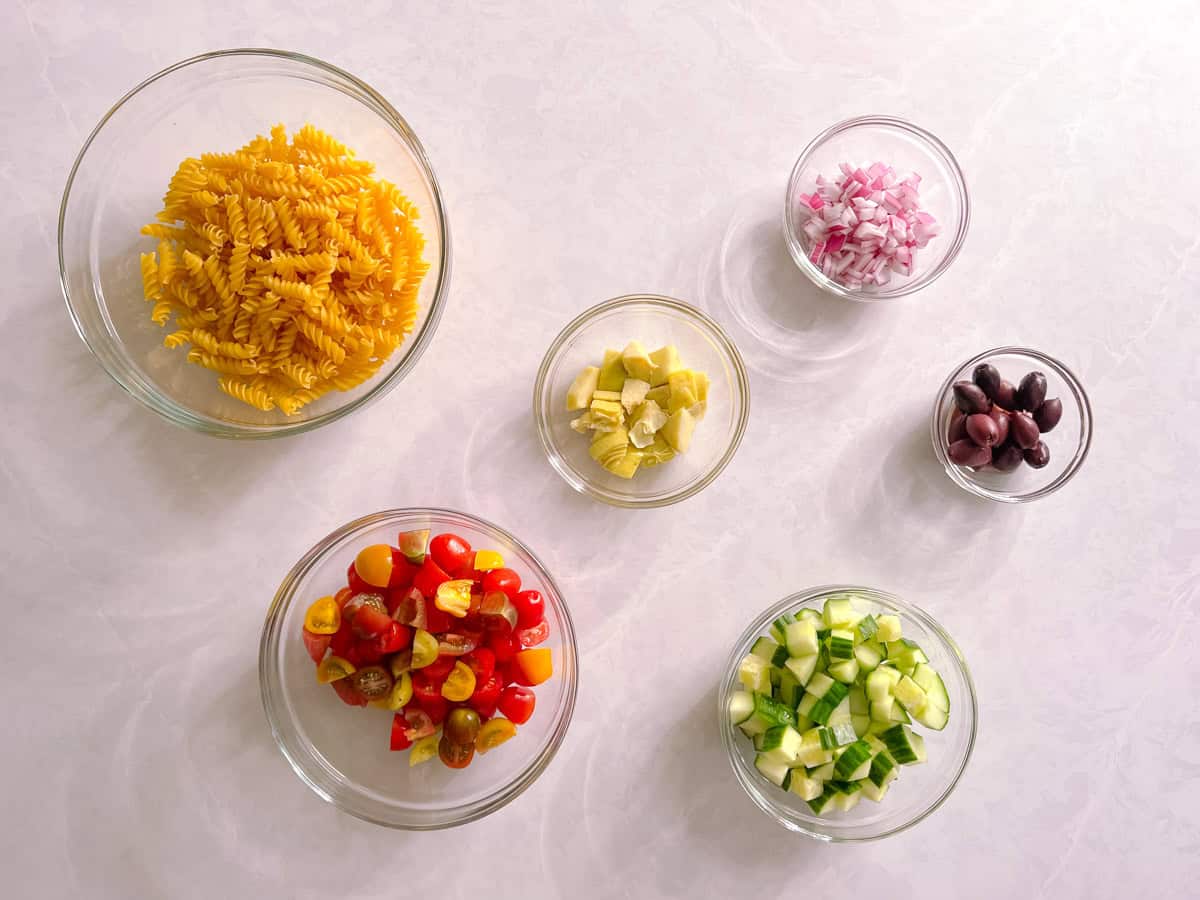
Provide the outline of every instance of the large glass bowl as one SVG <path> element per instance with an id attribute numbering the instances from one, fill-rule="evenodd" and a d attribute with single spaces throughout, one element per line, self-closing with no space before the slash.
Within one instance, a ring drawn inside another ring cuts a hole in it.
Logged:
<path id="1" fill-rule="evenodd" d="M 533 402 L 534 413 L 541 441 L 551 465 L 573 489 L 616 506 L 634 508 L 662 507 L 695 495 L 717 478 L 736 452 L 747 426 L 750 399 L 747 373 L 739 351 L 720 326 L 697 308 L 676 299 L 655 295 L 630 295 L 612 299 L 586 310 L 566 326 L 549 347 L 536 377 Z M 600 365 L 606 348 L 621 350 L 634 338 L 651 349 L 674 343 L 683 366 L 705 372 L 710 380 L 707 413 L 697 424 L 690 450 L 663 465 L 638 471 L 632 479 L 623 479 L 605 470 L 589 456 L 589 438 L 572 430 L 569 423 L 581 413 L 566 410 L 566 396 L 572 383 L 583 367 Z"/>
<path id="2" fill-rule="evenodd" d="M 787 186 L 783 220 L 785 239 L 791 256 L 802 272 L 821 288 L 843 298 L 859 301 L 879 301 L 907 296 L 931 284 L 945 272 L 957 256 L 966 236 L 971 211 L 965 179 L 957 161 L 946 145 L 932 133 L 901 118 L 873 115 L 850 119 L 831 126 L 808 143 L 795 164 Z M 825 275 L 810 258 L 799 194 L 814 192 L 818 174 L 830 179 L 840 177 L 839 164 L 868 165 L 877 161 L 893 166 L 899 174 L 915 172 L 922 177 L 919 190 L 922 208 L 933 215 L 941 227 L 941 233 L 929 241 L 928 246 L 917 251 L 915 268 L 910 276 L 893 274 L 888 286 L 868 286 L 853 291 Z"/>
<path id="3" fill-rule="evenodd" d="M 115 104 L 85 142 L 67 181 L 60 212 L 58 240 L 62 290 L 77 331 L 111 377 L 132 396 L 176 425 L 223 437 L 264 438 L 306 431 L 332 421 L 382 396 L 407 375 L 429 344 L 443 310 L 450 268 L 450 242 L 441 193 L 423 147 L 408 124 L 379 93 L 349 73 L 310 57 L 276 50 L 244 49 L 211 53 L 184 60 L 150 77 Z M 166 330 L 152 323 L 142 293 L 138 253 L 154 250 L 156 241 L 139 233 L 141 226 L 153 220 L 169 181 L 181 161 L 211 151 L 232 151 L 281 122 L 290 133 L 309 122 L 347 143 L 361 158 L 375 162 L 377 177 L 393 182 L 417 206 L 429 269 L 418 294 L 419 314 L 412 332 L 374 377 L 350 392 L 332 391 L 293 415 L 260 411 L 219 391 L 216 373 L 185 361 L 185 351 L 161 346 Z"/>
<path id="4" fill-rule="evenodd" d="M 295 772 L 317 795 L 350 814 L 381 825 L 412 830 L 447 828 L 480 818 L 507 804 L 533 783 L 552 760 L 570 724 L 578 688 L 576 639 L 567 606 L 554 580 L 536 556 L 516 538 L 496 526 L 468 514 L 440 509 L 395 509 L 364 516 L 336 530 L 307 552 L 286 576 L 267 614 L 260 645 L 259 676 L 263 703 L 275 740 Z M 377 543 L 395 544 L 399 532 L 418 529 L 455 532 L 477 549 L 497 549 L 530 589 L 541 591 L 551 632 L 545 645 L 553 650 L 554 676 L 536 689 L 536 711 L 515 737 L 489 753 L 478 755 L 468 768 L 454 771 L 434 760 L 410 768 L 407 753 L 388 750 L 392 714 L 378 709 L 345 706 L 328 686 L 317 683 L 314 664 L 301 640 L 305 612 L 311 602 L 344 586 L 347 569 L 362 546 Z"/>
<path id="5" fill-rule="evenodd" d="M 1004 503 L 1029 502 L 1049 495 L 1065 485 L 1081 467 L 1089 452 L 1092 434 L 1092 414 L 1087 394 L 1075 374 L 1058 360 L 1040 351 L 1017 347 L 999 347 L 984 352 L 960 364 L 945 380 L 936 394 L 931 418 L 930 433 L 935 453 L 950 478 L 962 488 L 977 496 Z M 1063 410 L 1061 421 L 1042 438 L 1050 451 L 1050 462 L 1041 469 L 1034 469 L 1023 463 L 1013 471 L 1005 473 L 987 467 L 977 470 L 955 464 L 949 458 L 947 437 L 954 404 L 952 385 L 959 380 L 971 381 L 975 366 L 987 362 L 997 367 L 1002 377 L 1016 385 L 1029 371 L 1041 371 L 1047 378 L 1047 397 L 1062 400 Z"/>
<path id="6" fill-rule="evenodd" d="M 787 597 L 765 610 L 741 635 L 728 658 L 726 674 L 718 692 L 718 712 L 722 739 L 736 778 L 753 802 L 764 812 L 787 829 L 825 841 L 838 842 L 873 840 L 895 834 L 916 824 L 937 809 L 951 793 L 965 769 L 976 738 L 977 707 L 974 687 L 964 656 L 946 631 L 926 612 L 896 596 L 877 589 L 852 585 L 827 585 L 808 589 Z M 754 767 L 755 752 L 752 741 L 730 722 L 728 704 L 731 694 L 739 688 L 737 666 L 759 635 L 768 634 L 772 621 L 784 613 L 807 607 L 820 610 L 828 597 L 849 594 L 865 612 L 899 614 L 905 636 L 917 641 L 945 682 L 950 701 L 950 718 L 945 730 L 938 732 L 916 726 L 925 738 L 928 760 L 922 764 L 900 766 L 900 775 L 880 804 L 864 799 L 850 812 L 830 812 L 818 817 L 800 797 L 766 780 Z"/>

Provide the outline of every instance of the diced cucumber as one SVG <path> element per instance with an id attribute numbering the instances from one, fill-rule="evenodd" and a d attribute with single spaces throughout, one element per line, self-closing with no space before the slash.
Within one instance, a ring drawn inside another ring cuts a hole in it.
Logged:
<path id="1" fill-rule="evenodd" d="M 861 799 L 861 785 L 857 782 L 831 782 L 837 792 L 833 801 L 833 805 L 836 810 L 843 812 L 847 812 L 853 809 Z"/>
<path id="2" fill-rule="evenodd" d="M 826 724 L 835 709 L 847 697 L 848 687 L 840 682 L 831 681 L 831 685 L 807 714 L 813 721 L 822 724 Z"/>
<path id="3" fill-rule="evenodd" d="M 801 734 L 789 725 L 771 727 L 765 732 L 761 743 L 760 752 L 772 762 L 779 762 L 789 767 L 795 765 L 802 745 Z"/>
<path id="4" fill-rule="evenodd" d="M 815 653 L 810 655 L 790 658 L 785 664 L 785 668 L 791 671 L 801 685 L 808 685 L 817 667 L 818 657 Z"/>
<path id="5" fill-rule="evenodd" d="M 843 749 L 835 765 L 834 773 L 836 778 L 843 781 L 849 781 L 865 777 L 869 771 L 872 754 L 871 746 L 864 740 L 858 740 Z M 856 774 L 860 768 L 865 769 L 861 775 Z"/>
<path id="6" fill-rule="evenodd" d="M 896 724 L 890 721 L 883 722 L 872 719 L 867 730 L 867 736 L 878 736 Z"/>
<path id="7" fill-rule="evenodd" d="M 855 659 L 858 663 L 861 670 L 867 672 L 871 672 L 879 665 L 883 658 L 882 653 L 878 647 L 872 643 L 863 643 L 858 645 L 854 649 L 854 653 Z"/>
<path id="8" fill-rule="evenodd" d="M 852 715 L 852 726 L 855 736 L 860 738 L 866 735 L 871 721 L 868 715 Z"/>
<path id="9" fill-rule="evenodd" d="M 855 684 L 850 687 L 848 694 L 849 707 L 851 715 L 866 715 L 869 711 L 868 702 L 864 687 L 860 684 Z"/>
<path id="10" fill-rule="evenodd" d="M 751 654 L 770 663 L 780 645 L 770 637 L 764 635 L 757 638 L 751 649 Z"/>
<path id="11" fill-rule="evenodd" d="M 783 786 L 784 782 L 790 775 L 790 770 L 787 765 L 775 761 L 760 753 L 755 757 L 755 767 L 766 779 L 779 786 Z"/>
<path id="12" fill-rule="evenodd" d="M 831 761 L 820 766 L 806 770 L 807 777 L 811 779 L 824 782 L 833 779 L 835 763 Z"/>
<path id="13" fill-rule="evenodd" d="M 781 725 L 794 725 L 796 718 L 794 711 L 768 695 L 756 691 L 754 695 L 754 708 L 748 721 L 759 721 L 766 727 L 762 730 Z"/>
<path id="14" fill-rule="evenodd" d="M 902 704 L 898 702 L 891 707 L 891 715 L 890 720 L 893 724 L 898 723 L 907 724 L 911 723 L 911 719 L 905 710 Z"/>
<path id="15" fill-rule="evenodd" d="M 857 729 L 852 716 L 852 720 L 833 722 L 826 726 L 833 734 L 835 741 L 835 746 L 843 746 L 855 742 L 859 736 Z"/>
<path id="16" fill-rule="evenodd" d="M 799 701 L 803 694 L 803 689 L 798 679 L 792 671 L 786 668 L 780 672 L 779 684 L 777 690 L 778 698 L 784 705 L 794 709 Z"/>
<path id="17" fill-rule="evenodd" d="M 805 801 L 810 801 L 820 796 L 823 791 L 823 781 L 806 777 L 797 770 L 793 770 L 791 774 L 791 781 L 789 790 L 799 796 Z"/>
<path id="18" fill-rule="evenodd" d="M 837 680 L 849 686 L 854 683 L 859 673 L 859 663 L 854 659 L 848 659 L 831 664 L 827 670 L 828 674 Z"/>
<path id="19" fill-rule="evenodd" d="M 739 725 L 749 719 L 754 710 L 754 699 L 752 694 L 746 691 L 736 691 L 731 695 L 728 706 L 731 724 Z"/>
<path id="20" fill-rule="evenodd" d="M 887 643 L 888 659 L 893 662 L 900 671 L 906 674 L 910 674 L 918 663 L 927 663 L 928 659 L 917 643 L 905 638 Z"/>
<path id="21" fill-rule="evenodd" d="M 810 693 L 805 693 L 798 703 L 795 710 L 797 717 L 809 718 L 812 710 L 818 702 L 818 698 L 814 695 Z"/>
<path id="22" fill-rule="evenodd" d="M 808 804 L 813 813 L 819 816 L 823 813 L 826 808 L 830 808 L 830 805 L 838 793 L 827 786 L 819 796 L 808 801 Z"/>
<path id="23" fill-rule="evenodd" d="M 833 759 L 832 751 L 822 746 L 820 728 L 812 728 L 802 734 L 801 739 L 801 745 L 798 755 L 798 761 L 807 768 L 812 768 L 826 764 Z"/>
<path id="24" fill-rule="evenodd" d="M 778 668 L 783 666 L 789 657 L 789 653 L 786 647 L 787 646 L 779 645 L 776 650 L 771 660 L 772 666 Z"/>
<path id="25" fill-rule="evenodd" d="M 856 630 L 858 637 L 861 641 L 867 641 L 871 640 L 878 630 L 878 625 L 874 616 L 868 614 L 858 621 L 856 626 Z"/>
<path id="26" fill-rule="evenodd" d="M 816 628 L 823 628 L 823 618 L 821 612 L 812 608 L 802 608 L 796 615 L 797 620 L 809 622 Z"/>
<path id="27" fill-rule="evenodd" d="M 884 787 L 898 775 L 897 767 L 895 761 L 887 751 L 883 750 L 875 753 L 871 761 L 871 765 L 867 776 L 868 782 L 877 787 Z"/>
<path id="28" fill-rule="evenodd" d="M 869 706 L 869 717 L 872 721 L 883 722 L 892 722 L 892 711 L 895 705 L 895 699 L 891 694 L 879 700 L 870 701 Z"/>
<path id="29" fill-rule="evenodd" d="M 810 621 L 800 620 L 788 624 L 785 630 L 786 646 L 789 654 L 794 657 L 802 657 L 816 654 L 819 650 L 819 645 L 814 624 Z"/>
<path id="30" fill-rule="evenodd" d="M 915 714 L 923 710 L 927 702 L 926 693 L 910 676 L 904 675 L 893 688 L 893 694 L 898 702 L 904 705 L 906 711 Z"/>
<path id="31" fill-rule="evenodd" d="M 773 621 L 771 628 L 771 633 L 776 642 L 780 644 L 786 644 L 786 626 L 795 620 L 793 615 L 786 613 Z"/>
<path id="32" fill-rule="evenodd" d="M 779 686 L 781 675 L 782 670 L 772 665 L 768 667 L 769 681 L 773 689 Z"/>
<path id="33" fill-rule="evenodd" d="M 839 746 L 835 737 L 832 729 L 828 727 L 819 727 L 817 729 L 821 746 L 824 749 L 834 749 Z"/>
<path id="34" fill-rule="evenodd" d="M 917 721 L 929 728 L 939 731 L 944 729 L 948 723 L 949 713 L 947 710 L 941 709 L 929 702 L 922 711 L 911 714 Z"/>
<path id="35" fill-rule="evenodd" d="M 898 724 L 879 735 L 887 747 L 887 751 L 896 762 L 903 764 L 911 764 L 925 761 L 924 741 L 920 735 L 915 733 L 907 726 Z"/>
<path id="36" fill-rule="evenodd" d="M 854 658 L 854 635 L 851 630 L 839 628 L 832 628 L 828 640 L 829 655 L 831 660 L 848 660 Z"/>
<path id="37" fill-rule="evenodd" d="M 890 788 L 890 784 L 886 783 L 882 786 L 878 786 L 868 780 L 861 783 L 862 787 L 861 794 L 868 799 L 877 803 L 882 800 Z"/>
<path id="38" fill-rule="evenodd" d="M 889 667 L 880 667 L 869 673 L 866 679 L 866 691 L 869 701 L 878 702 L 892 695 L 892 686 L 898 682 L 902 676 L 896 669 Z"/>
<path id="39" fill-rule="evenodd" d="M 738 674 L 741 684 L 748 690 L 767 694 L 771 692 L 770 667 L 768 661 L 759 656 L 751 654 L 744 657 L 739 666 Z"/>
<path id="40" fill-rule="evenodd" d="M 872 747 L 873 753 L 877 754 L 886 750 L 886 745 L 874 734 L 870 734 L 864 737 L 868 744 Z"/>
<path id="41" fill-rule="evenodd" d="M 813 694 L 819 699 L 824 697 L 826 693 L 834 684 L 834 680 L 824 673 L 817 673 L 809 681 L 806 687 L 807 692 Z"/>
<path id="42" fill-rule="evenodd" d="M 914 670 L 912 678 L 927 694 L 928 702 L 935 707 L 948 713 L 950 708 L 949 696 L 941 676 L 932 667 L 925 663 L 919 663 Z"/>
<path id="43" fill-rule="evenodd" d="M 859 617 L 855 611 L 849 598 L 836 597 L 827 599 L 824 604 L 823 615 L 824 625 L 828 628 L 840 628 L 855 625 Z"/>
<path id="44" fill-rule="evenodd" d="M 875 639 L 881 643 L 885 643 L 899 640 L 902 636 L 901 621 L 897 615 L 889 614 L 876 617 L 877 627 Z"/>

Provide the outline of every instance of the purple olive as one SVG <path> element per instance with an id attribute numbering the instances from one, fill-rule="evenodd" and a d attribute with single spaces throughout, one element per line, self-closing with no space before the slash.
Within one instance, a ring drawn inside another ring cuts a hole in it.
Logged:
<path id="1" fill-rule="evenodd" d="M 1052 398 L 1044 401 L 1034 414 L 1034 419 L 1042 434 L 1049 432 L 1058 424 L 1062 417 L 1063 407 L 1061 401 L 1057 398 Z"/>
<path id="2" fill-rule="evenodd" d="M 1016 388 L 1009 382 L 1005 380 L 1001 380 L 996 396 L 992 398 L 996 404 L 1005 409 L 1010 411 L 1016 409 Z"/>
<path id="3" fill-rule="evenodd" d="M 1044 442 L 1039 440 L 1034 447 L 1025 450 L 1023 456 L 1025 462 L 1033 468 L 1038 469 L 1045 467 L 1050 462 L 1050 453 L 1048 447 Z"/>
<path id="4" fill-rule="evenodd" d="M 992 460 L 992 465 L 998 472 L 1009 472 L 1015 470 L 1023 460 L 1023 451 L 1013 443 L 1007 443 L 993 449 Z"/>
<path id="5" fill-rule="evenodd" d="M 1031 449 L 1039 442 L 1040 432 L 1036 423 L 1033 418 L 1028 412 L 1018 411 L 1011 414 L 1010 435 L 1014 443 L 1022 449 Z"/>
<path id="6" fill-rule="evenodd" d="M 961 410 L 955 407 L 952 412 L 948 434 L 948 443 L 955 443 L 953 442 L 967 438 L 966 423 L 966 417 Z"/>
<path id="7" fill-rule="evenodd" d="M 997 392 L 1001 382 L 1001 377 L 997 368 L 991 364 L 983 363 L 975 367 L 973 374 L 973 381 L 985 394 L 988 398 L 995 402 L 997 398 Z"/>
<path id="8" fill-rule="evenodd" d="M 994 406 L 989 414 L 996 424 L 1000 435 L 993 446 L 997 447 L 1003 444 L 1008 437 L 1010 430 L 1010 414 L 998 406 Z"/>
<path id="9" fill-rule="evenodd" d="M 951 461 L 958 465 L 977 467 L 988 464 L 991 460 L 992 456 L 990 448 L 979 446 L 969 439 L 953 442 L 948 449 L 948 454 Z"/>
<path id="10" fill-rule="evenodd" d="M 981 447 L 991 447 L 999 442 L 999 427 L 990 414 L 974 414 L 966 418 L 966 431 L 971 440 Z"/>
<path id="11" fill-rule="evenodd" d="M 1035 411 L 1044 401 L 1047 389 L 1047 383 L 1045 375 L 1038 371 L 1033 371 L 1023 377 L 1017 389 L 1017 404 L 1020 409 L 1030 412 Z"/>
<path id="12" fill-rule="evenodd" d="M 971 381 L 959 381 L 954 383 L 952 388 L 955 402 L 958 408 L 968 415 L 989 412 L 992 404 L 985 393 Z"/>

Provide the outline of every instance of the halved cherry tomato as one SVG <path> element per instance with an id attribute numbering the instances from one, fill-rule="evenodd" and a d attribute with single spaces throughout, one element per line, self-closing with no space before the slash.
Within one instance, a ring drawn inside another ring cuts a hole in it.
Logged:
<path id="1" fill-rule="evenodd" d="M 358 636 L 367 638 L 376 637 L 390 630 L 394 622 L 386 612 L 382 612 L 370 605 L 362 605 L 353 617 L 353 629 Z"/>
<path id="2" fill-rule="evenodd" d="M 333 636 L 328 634 L 314 634 L 306 629 L 302 629 L 303 639 L 304 644 L 307 651 L 314 662 L 320 663 L 329 647 Z"/>
<path id="3" fill-rule="evenodd" d="M 357 669 L 355 665 L 344 658 L 334 655 L 328 655 L 317 665 L 316 676 L 318 683 L 329 683 L 344 679 L 354 674 Z"/>
<path id="4" fill-rule="evenodd" d="M 378 636 L 381 652 L 385 655 L 397 652 L 404 649 L 410 645 L 412 638 L 411 630 L 398 622 L 393 621 L 388 629 Z"/>
<path id="5" fill-rule="evenodd" d="M 353 621 L 361 608 L 368 607 L 382 613 L 387 614 L 387 608 L 385 595 L 375 590 L 353 594 L 342 608 L 341 613 L 343 621 Z"/>
<path id="6" fill-rule="evenodd" d="M 383 659 L 383 652 L 380 645 L 380 637 L 356 638 L 350 652 L 357 666 L 378 664 Z"/>
<path id="7" fill-rule="evenodd" d="M 499 710 L 506 718 L 519 725 L 527 722 L 532 715 L 536 704 L 536 696 L 534 692 L 523 686 L 508 686 L 500 695 L 498 703 Z"/>
<path id="8" fill-rule="evenodd" d="M 439 643 L 439 650 L 440 654 L 452 656 L 462 656 L 476 649 L 479 641 L 475 636 L 455 633 L 445 633 Z"/>
<path id="9" fill-rule="evenodd" d="M 375 544 L 365 547 L 359 551 L 354 562 L 355 571 L 362 580 L 375 587 L 388 587 L 392 569 L 392 548 L 386 544 Z"/>
<path id="10" fill-rule="evenodd" d="M 498 702 L 502 692 L 503 686 L 499 677 L 494 672 L 485 680 L 478 681 L 475 691 L 467 703 L 483 718 L 489 718 L 495 714 Z"/>
<path id="11" fill-rule="evenodd" d="M 457 657 L 449 654 L 440 654 L 436 660 L 421 670 L 424 675 L 432 680 L 439 682 L 444 681 L 445 679 L 453 669 L 457 661 Z"/>
<path id="12" fill-rule="evenodd" d="M 499 552 L 491 550 L 479 550 L 474 553 L 473 567 L 478 572 L 484 572 L 504 567 L 504 561 L 503 557 Z"/>
<path id="13" fill-rule="evenodd" d="M 423 671 L 413 672 L 413 699 L 422 704 L 428 699 L 441 699 L 441 693 L 442 679 L 432 679 L 425 675 Z"/>
<path id="14" fill-rule="evenodd" d="M 420 709 L 426 713 L 435 725 L 439 725 L 444 721 L 448 714 L 450 707 L 449 703 L 442 697 L 438 696 L 429 698 L 422 699 L 414 697 L 414 702 L 418 703 Z"/>
<path id="15" fill-rule="evenodd" d="M 436 733 L 436 725 L 432 720 L 428 713 L 423 710 L 411 708 L 404 710 L 403 717 L 407 724 L 407 735 L 411 741 L 416 741 Z"/>
<path id="16" fill-rule="evenodd" d="M 456 661 L 452 670 L 443 683 L 441 693 L 443 697 L 452 702 L 460 702 L 467 701 L 474 692 L 476 685 L 476 678 L 474 673 L 468 665 L 461 661 Z"/>
<path id="17" fill-rule="evenodd" d="M 341 609 L 332 596 L 327 596 L 314 601 L 307 609 L 304 620 L 304 629 L 319 634 L 335 634 L 341 625 Z"/>
<path id="18" fill-rule="evenodd" d="M 450 615 L 439 609 L 431 602 L 426 601 L 426 623 L 425 628 L 431 633 L 437 635 L 443 634 L 451 628 L 454 621 Z"/>
<path id="19" fill-rule="evenodd" d="M 428 551 L 437 565 L 447 572 L 455 572 L 472 565 L 474 556 L 470 544 L 464 539 L 452 533 L 444 533 L 436 536 L 430 541 Z"/>
<path id="20" fill-rule="evenodd" d="M 466 579 L 453 579 L 442 583 L 437 589 L 434 602 L 437 608 L 456 618 L 464 618 L 470 611 L 473 582 Z"/>
<path id="21" fill-rule="evenodd" d="M 453 743 L 445 735 L 439 740 L 438 753 L 441 760 L 447 767 L 458 769 L 467 767 L 471 762 L 475 753 L 474 745 L 462 745 Z"/>
<path id="22" fill-rule="evenodd" d="M 536 685 L 547 681 L 553 674 L 552 652 L 549 648 L 525 649 L 518 653 L 514 661 L 516 667 L 529 685 Z"/>
<path id="23" fill-rule="evenodd" d="M 451 580 L 450 576 L 433 561 L 432 557 L 427 557 L 421 567 L 414 575 L 413 584 L 428 599 L 436 596 L 438 587 L 443 583 Z"/>
<path id="24" fill-rule="evenodd" d="M 483 724 L 476 737 L 475 746 L 479 753 L 483 754 L 496 747 L 515 736 L 517 732 L 515 724 L 510 720 L 497 718 Z"/>
<path id="25" fill-rule="evenodd" d="M 482 578 L 482 586 L 484 594 L 494 591 L 501 591 L 512 600 L 520 590 L 521 586 L 520 576 L 510 568 L 499 568 L 488 571 Z"/>
<path id="26" fill-rule="evenodd" d="M 349 655 L 352 651 L 356 639 L 349 619 L 343 618 L 342 624 L 337 633 L 330 637 L 330 649 L 334 655 L 354 661 Z"/>
<path id="27" fill-rule="evenodd" d="M 416 628 L 426 628 L 426 602 L 421 592 L 414 587 L 409 588 L 389 592 L 387 603 L 388 611 L 397 622 Z"/>
<path id="28" fill-rule="evenodd" d="M 549 624 L 544 619 L 542 622 L 532 627 L 518 630 L 515 635 L 522 647 L 527 648 L 535 646 L 545 641 L 549 634 Z"/>
<path id="29" fill-rule="evenodd" d="M 334 599 L 340 608 L 344 607 L 347 601 L 353 596 L 354 592 L 350 587 L 344 587 L 335 592 Z"/>
<path id="30" fill-rule="evenodd" d="M 519 614 L 516 607 L 505 593 L 498 591 L 494 591 L 483 595 L 480 606 L 480 618 L 486 630 L 503 634 L 508 634 L 516 628 L 519 618 Z"/>
<path id="31" fill-rule="evenodd" d="M 545 620 L 545 608 L 544 601 L 540 593 L 534 589 L 518 592 L 512 601 L 518 612 L 518 627 L 523 629 L 533 627 Z"/>
<path id="32" fill-rule="evenodd" d="M 391 547 L 391 570 L 387 586 L 393 589 L 410 587 L 418 567 L 407 560 L 398 548 Z"/>
<path id="33" fill-rule="evenodd" d="M 423 629 L 418 628 L 414 634 L 412 647 L 411 666 L 415 671 L 426 668 L 437 660 L 439 648 L 439 643 L 433 635 Z"/>
<path id="34" fill-rule="evenodd" d="M 411 676 L 407 673 L 403 673 L 399 678 L 394 679 L 393 685 L 387 696 L 371 701 L 370 705 L 395 711 L 402 709 L 412 698 L 413 689 Z"/>
<path id="35" fill-rule="evenodd" d="M 463 660 L 474 672 L 477 682 L 487 681 L 495 671 L 496 657 L 493 651 L 485 647 L 479 647 L 463 656 Z"/>
<path id="36" fill-rule="evenodd" d="M 373 591 L 374 587 L 363 580 L 358 574 L 355 568 L 355 562 L 350 563 L 347 573 L 347 580 L 348 586 L 353 594 L 364 593 L 369 593 Z"/>
<path id="37" fill-rule="evenodd" d="M 522 648 L 520 643 L 516 636 L 511 634 L 494 634 L 489 638 L 488 646 L 493 652 L 498 663 L 510 662 Z"/>
<path id="38" fill-rule="evenodd" d="M 342 679 L 337 681 L 332 682 L 331 686 L 342 701 L 348 705 L 359 707 L 366 706 L 369 701 L 359 693 L 348 679 Z"/>
<path id="39" fill-rule="evenodd" d="M 409 726 L 405 716 L 397 712 L 393 718 L 391 730 L 390 745 L 390 750 L 397 751 L 407 749 L 412 746 L 413 741 L 407 734 Z"/>

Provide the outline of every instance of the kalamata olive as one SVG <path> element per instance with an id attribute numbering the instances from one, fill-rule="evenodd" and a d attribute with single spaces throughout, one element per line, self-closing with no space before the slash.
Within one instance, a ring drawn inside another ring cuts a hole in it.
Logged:
<path id="1" fill-rule="evenodd" d="M 474 744 L 456 744 L 443 735 L 439 742 L 438 748 L 441 761 L 448 767 L 457 769 L 464 768 L 470 764 L 475 752 Z"/>
<path id="2" fill-rule="evenodd" d="M 1026 449 L 1023 454 L 1025 462 L 1033 468 L 1038 469 L 1042 468 L 1048 464 L 1050 460 L 1050 452 L 1048 447 L 1044 442 L 1039 440 L 1033 448 Z"/>
<path id="3" fill-rule="evenodd" d="M 1019 466 L 1023 458 L 1023 451 L 1013 443 L 1007 443 L 993 449 L 992 460 L 992 465 L 998 472 L 1011 472 Z"/>
<path id="4" fill-rule="evenodd" d="M 997 394 L 993 399 L 996 404 L 1007 410 L 1012 410 L 1016 408 L 1016 388 L 1008 381 L 1002 380 L 997 390 Z"/>
<path id="5" fill-rule="evenodd" d="M 956 405 L 966 414 L 986 413 L 990 410 L 992 403 L 980 388 L 971 381 L 959 381 L 954 383 L 952 388 Z"/>
<path id="6" fill-rule="evenodd" d="M 381 666 L 376 665 L 362 668 L 357 671 L 350 677 L 354 686 L 362 696 L 370 700 L 379 699 L 389 694 L 393 685 L 393 678 L 390 672 Z"/>
<path id="7" fill-rule="evenodd" d="M 1040 436 L 1040 431 L 1032 416 L 1026 411 L 1018 411 L 1011 414 L 1010 419 L 1010 436 L 1014 443 L 1022 449 L 1029 449 L 1036 445 Z"/>
<path id="8" fill-rule="evenodd" d="M 1061 401 L 1057 398 L 1052 398 L 1044 401 L 1034 413 L 1034 419 L 1042 434 L 1049 432 L 1058 424 L 1061 419 L 1063 408 Z"/>
<path id="9" fill-rule="evenodd" d="M 997 368 L 991 364 L 983 363 L 975 367 L 973 374 L 973 381 L 992 401 L 996 401 L 996 394 L 1002 379 Z"/>
<path id="10" fill-rule="evenodd" d="M 463 745 L 473 744 L 481 725 L 480 717 L 475 710 L 468 708 L 456 708 L 450 712 L 444 727 L 444 733 L 452 743 Z"/>
<path id="11" fill-rule="evenodd" d="M 966 417 L 962 411 L 955 407 L 952 412 L 948 433 L 948 443 L 952 443 L 967 437 L 966 426 Z"/>
<path id="12" fill-rule="evenodd" d="M 971 440 L 981 447 L 991 447 L 999 442 L 999 427 L 990 414 L 974 414 L 966 418 L 966 431 Z"/>
<path id="13" fill-rule="evenodd" d="M 993 446 L 997 447 L 1001 445 L 1007 440 L 1010 429 L 1010 420 L 1009 413 L 997 406 L 993 406 L 993 408 L 989 414 L 996 424 L 998 429 L 999 435 Z"/>
<path id="14" fill-rule="evenodd" d="M 977 467 L 988 464 L 991 460 L 992 456 L 990 448 L 977 446 L 970 438 L 953 442 L 948 449 L 948 454 L 951 461 L 958 465 Z"/>
<path id="15" fill-rule="evenodd" d="M 1017 390 L 1017 404 L 1020 409 L 1031 412 L 1037 409 L 1044 401 L 1047 389 L 1047 383 L 1045 375 L 1037 371 L 1029 373 L 1022 378 Z"/>

